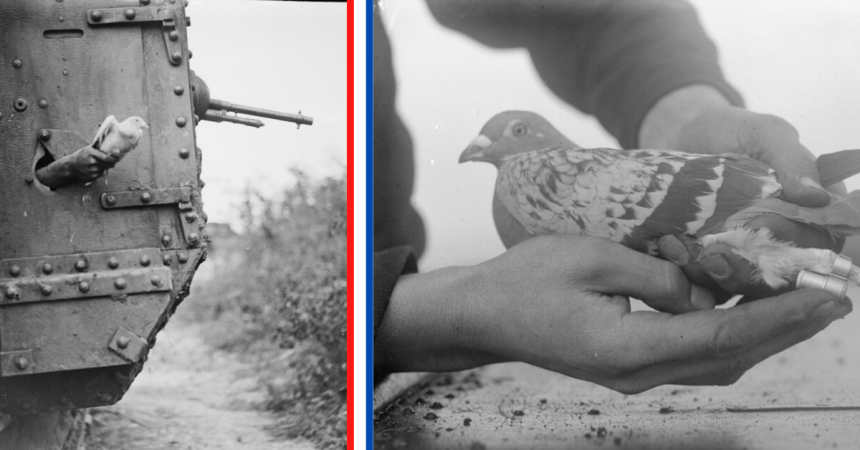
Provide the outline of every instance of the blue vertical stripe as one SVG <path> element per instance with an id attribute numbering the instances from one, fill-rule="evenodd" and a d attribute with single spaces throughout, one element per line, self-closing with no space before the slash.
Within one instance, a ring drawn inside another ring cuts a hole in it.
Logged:
<path id="1" fill-rule="evenodd" d="M 366 394 L 366 449 L 373 449 L 373 307 L 373 181 L 373 50 L 373 26 L 374 0 L 366 0 L 366 128 L 366 290 L 366 381 L 367 385 Z"/>

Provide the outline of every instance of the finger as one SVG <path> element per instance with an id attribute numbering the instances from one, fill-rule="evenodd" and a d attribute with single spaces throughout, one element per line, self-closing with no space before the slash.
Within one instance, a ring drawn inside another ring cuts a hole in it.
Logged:
<path id="1" fill-rule="evenodd" d="M 711 297 L 716 304 L 723 304 L 734 295 L 727 292 L 716 282 L 712 278 L 698 261 L 702 248 L 699 243 L 689 236 L 675 236 L 667 235 L 658 240 L 658 253 L 679 266 L 690 281 L 711 291 Z M 700 304 L 694 296 L 693 303 L 700 310 L 713 308 L 713 304 L 701 303 Z"/>
<path id="2" fill-rule="evenodd" d="M 639 299 L 658 311 L 673 313 L 692 312 L 700 309 L 690 300 L 695 296 L 698 305 L 706 305 L 715 303 L 708 292 L 700 287 L 694 287 L 678 266 L 672 263 L 640 253 L 617 244 L 600 239 L 593 239 L 590 244 L 601 248 L 590 249 L 588 254 L 595 255 L 594 264 L 589 265 L 584 274 L 593 289 L 607 295 L 624 295 Z"/>
<path id="3" fill-rule="evenodd" d="M 824 326 L 823 322 L 835 319 L 842 305 L 836 296 L 825 291 L 814 289 L 804 289 L 731 308 L 696 312 L 674 316 L 644 311 L 635 312 L 622 316 L 621 330 L 626 333 L 631 346 L 627 356 L 633 363 L 642 366 L 685 360 L 718 360 L 748 350 L 780 335 L 808 326 Z"/>
<path id="4" fill-rule="evenodd" d="M 777 292 L 766 285 L 757 275 L 758 270 L 752 262 L 742 257 L 736 253 L 734 247 L 726 243 L 719 242 L 708 246 L 702 251 L 698 261 L 703 268 L 720 287 L 727 292 L 734 294 L 744 294 L 762 296 L 772 295 Z"/>
<path id="5" fill-rule="evenodd" d="M 695 367 L 701 368 L 701 373 L 685 379 L 678 379 L 677 384 L 698 385 L 730 384 L 747 370 L 762 361 L 799 343 L 809 339 L 825 329 L 834 321 L 844 317 L 852 312 L 853 304 L 850 299 L 846 298 L 842 302 L 837 310 L 824 320 L 811 323 L 806 326 L 794 328 L 785 333 L 778 335 L 759 344 L 742 353 L 734 355 L 724 362 L 720 361 L 692 361 L 687 364 L 692 366 L 687 373 L 695 373 Z"/>
<path id="6" fill-rule="evenodd" d="M 793 143 L 770 152 L 777 154 L 763 159 L 776 171 L 777 179 L 783 187 L 782 196 L 788 201 L 802 206 L 813 207 L 820 207 L 828 205 L 831 199 L 830 195 L 820 184 L 818 172 L 813 155 L 810 151 L 798 143 Z"/>

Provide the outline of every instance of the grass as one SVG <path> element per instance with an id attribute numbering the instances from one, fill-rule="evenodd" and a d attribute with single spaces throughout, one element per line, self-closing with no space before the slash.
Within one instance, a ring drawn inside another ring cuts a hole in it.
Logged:
<path id="1" fill-rule="evenodd" d="M 194 300 L 186 303 L 194 320 L 209 324 L 207 340 L 218 348 L 255 355 L 261 380 L 270 396 L 266 407 L 277 414 L 280 419 L 272 431 L 279 436 L 309 439 L 320 448 L 344 448 L 346 427 L 346 300 L 347 296 L 346 233 L 346 175 L 312 182 L 302 171 L 292 170 L 297 182 L 274 199 L 249 192 L 240 211 L 244 232 L 232 234 L 222 227 L 211 227 L 212 239 L 208 273 L 199 273 L 194 288 Z"/>

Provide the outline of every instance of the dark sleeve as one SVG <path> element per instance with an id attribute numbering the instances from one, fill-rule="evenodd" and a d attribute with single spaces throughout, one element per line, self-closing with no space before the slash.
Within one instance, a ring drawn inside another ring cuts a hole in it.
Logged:
<path id="1" fill-rule="evenodd" d="M 404 274 L 417 272 L 417 265 L 415 253 L 410 247 L 400 246 L 374 253 L 373 282 L 373 313 L 374 317 L 373 328 L 375 337 L 384 315 L 395 286 L 400 276 Z"/>
<path id="2" fill-rule="evenodd" d="M 646 114 L 659 99 L 673 90 L 692 84 L 706 84 L 718 89 L 733 105 L 742 106 L 743 102 L 737 91 L 727 83 L 719 67 L 717 49 L 706 35 L 693 8 L 682 0 L 592 0 L 574 1 L 546 0 L 510 0 L 502 3 L 494 0 L 426 0 L 433 14 L 440 23 L 495 48 L 525 47 L 529 52 L 536 68 L 545 83 L 555 94 L 581 111 L 596 116 L 604 128 L 617 138 L 624 148 L 637 148 L 640 125 Z"/>

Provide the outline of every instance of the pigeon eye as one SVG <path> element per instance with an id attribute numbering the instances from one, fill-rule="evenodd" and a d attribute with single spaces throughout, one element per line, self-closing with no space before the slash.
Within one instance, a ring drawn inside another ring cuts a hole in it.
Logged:
<path id="1" fill-rule="evenodd" d="M 527 132 L 527 128 L 524 124 L 520 123 L 520 124 L 515 125 L 512 130 L 513 135 L 517 137 L 519 137 L 524 136 Z"/>

